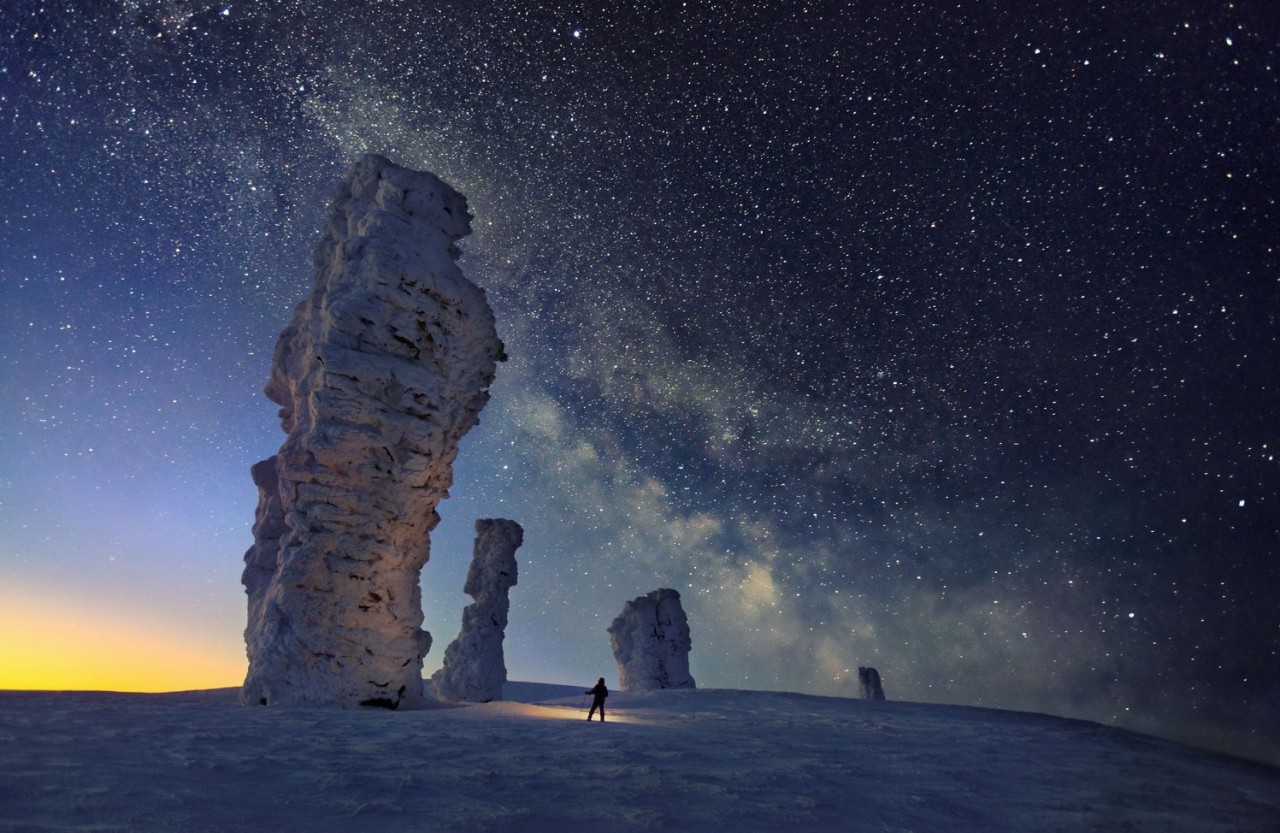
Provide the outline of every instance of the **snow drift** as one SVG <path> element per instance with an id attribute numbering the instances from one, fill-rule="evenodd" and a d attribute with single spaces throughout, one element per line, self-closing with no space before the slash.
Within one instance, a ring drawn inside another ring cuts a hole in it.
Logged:
<path id="1" fill-rule="evenodd" d="M 1028 831 L 1146 831 L 1150 833 L 1272 833 L 1280 828 L 1280 771 L 1099 725 L 1045 716 L 971 708 L 713 689 L 613 693 L 608 723 L 587 723 L 579 706 L 587 680 L 571 687 L 508 684 L 503 702 L 409 711 L 242 708 L 234 690 L 161 695 L 0 691 L 0 830 L 299 831 L 478 831 L 532 833 L 559 831 L 861 831 L 1024 833 Z"/>

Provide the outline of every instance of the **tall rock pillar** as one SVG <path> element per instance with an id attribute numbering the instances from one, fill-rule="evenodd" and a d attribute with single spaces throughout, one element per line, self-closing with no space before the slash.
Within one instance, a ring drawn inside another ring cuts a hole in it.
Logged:
<path id="1" fill-rule="evenodd" d="M 432 640 L 422 627 L 419 571 L 429 558 L 429 534 L 439 521 L 435 506 L 447 495 L 459 441 L 476 424 L 503 351 L 485 295 L 457 268 L 455 241 L 471 231 L 465 198 L 433 175 L 403 168 L 369 155 L 357 163 L 335 196 L 333 213 L 315 257 L 317 282 L 279 338 L 266 394 L 277 404 L 286 439 L 277 454 L 252 469 L 260 494 L 254 545 L 247 553 L 243 580 L 249 597 L 246 642 L 249 664 L 241 700 L 251 704 L 292 704 L 412 706 L 422 702 L 421 666 Z"/>
<path id="2" fill-rule="evenodd" d="M 476 601 L 465 608 L 459 636 L 446 649 L 442 666 L 432 677 L 436 696 L 441 700 L 483 702 L 501 699 L 506 677 L 503 644 L 509 609 L 509 589 L 517 584 L 518 575 L 515 551 L 523 542 L 523 529 L 518 523 L 504 519 L 483 519 L 477 521 L 473 558 L 463 590 Z"/>

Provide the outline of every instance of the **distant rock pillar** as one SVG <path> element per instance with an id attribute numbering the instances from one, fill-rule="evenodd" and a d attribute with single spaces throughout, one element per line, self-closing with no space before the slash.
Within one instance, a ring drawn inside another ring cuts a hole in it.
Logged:
<path id="1" fill-rule="evenodd" d="M 270 457 L 251 466 L 251 475 L 259 495 L 253 528 L 254 544 L 244 555 L 245 567 L 241 577 L 248 597 L 248 612 L 246 634 L 255 633 L 262 629 L 270 615 L 265 600 L 277 568 L 281 536 L 287 532 L 280 495 L 276 458 Z"/>
<path id="2" fill-rule="evenodd" d="M 457 268 L 455 241 L 471 231 L 465 198 L 433 175 L 402 168 L 379 156 L 360 159 L 334 197 L 333 214 L 315 256 L 316 284 L 279 337 L 266 394 L 277 404 L 286 439 L 276 455 L 252 468 L 260 494 L 253 547 L 246 553 L 243 581 L 250 599 L 245 640 L 250 667 L 240 695 L 245 703 L 401 707 L 423 703 L 421 668 L 432 638 L 422 627 L 419 571 L 429 557 L 429 534 L 439 521 L 435 506 L 447 495 L 459 441 L 476 422 L 503 351 L 485 295 Z"/>
<path id="3" fill-rule="evenodd" d="M 482 519 L 477 521 L 473 557 L 463 590 L 476 601 L 465 608 L 460 634 L 446 649 L 442 666 L 432 677 L 436 698 L 447 701 L 487 702 L 500 699 L 506 679 L 503 644 L 509 609 L 509 589 L 517 584 L 518 575 L 515 551 L 523 543 L 523 529 L 517 522 L 504 519 Z"/>
<path id="4" fill-rule="evenodd" d="M 880 675 L 874 667 L 863 667 L 859 666 L 858 672 L 861 698 L 869 700 L 885 700 L 885 695 L 882 689 Z"/>
<path id="5" fill-rule="evenodd" d="M 639 691 L 659 689 L 693 689 L 696 685 L 689 671 L 688 657 L 691 647 L 690 628 L 677 591 L 668 587 L 628 601 L 608 629 L 613 653 L 618 666 L 619 688 L 623 691 Z"/>

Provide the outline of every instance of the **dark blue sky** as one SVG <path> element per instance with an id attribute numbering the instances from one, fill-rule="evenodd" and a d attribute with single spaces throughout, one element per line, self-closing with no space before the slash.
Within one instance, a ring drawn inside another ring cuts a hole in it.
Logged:
<path id="1" fill-rule="evenodd" d="M 1254 754 L 1280 740 L 1280 685 L 1278 396 L 1280 24 L 1258 4 L 1167 3 L 1138 13 L 1112 4 L 1023 4 L 1013 13 L 974 4 L 558 4 L 278 3 L 268 15 L 245 3 L 13 3 L 0 60 L 0 596 L 20 593 L 72 611 L 93 597 L 232 657 L 242 650 L 243 599 L 237 578 L 256 499 L 247 468 L 281 443 L 272 405 L 260 394 L 277 334 L 311 284 L 310 260 L 334 185 L 365 151 L 437 173 L 467 195 L 476 218 L 462 266 L 489 293 L 508 352 L 480 427 L 466 440 L 423 582 L 428 626 L 442 647 L 457 631 L 474 517 L 511 516 L 527 529 L 507 646 L 513 678 L 588 681 L 613 669 L 604 629 L 625 600 L 663 585 L 681 589 L 693 628 L 692 670 L 700 685 L 853 694 L 858 664 L 878 666 L 890 698 L 982 704 L 1088 717 Z"/>

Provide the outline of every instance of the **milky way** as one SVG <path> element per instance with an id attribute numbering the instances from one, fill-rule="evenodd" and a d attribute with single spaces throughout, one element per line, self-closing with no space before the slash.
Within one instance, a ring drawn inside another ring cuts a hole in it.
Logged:
<path id="1" fill-rule="evenodd" d="M 141 622 L 242 657 L 243 598 L 237 578 L 256 499 L 247 468 L 280 445 L 274 410 L 261 394 L 276 336 L 312 280 L 310 261 L 333 187 L 365 151 L 438 174 L 467 195 L 475 220 L 461 266 L 490 296 L 508 352 L 480 426 L 466 439 L 423 581 L 428 628 L 441 640 L 456 631 L 474 518 L 513 517 L 527 530 L 506 647 L 512 678 L 588 682 L 613 670 L 605 628 L 626 600 L 665 585 L 681 590 L 694 634 L 690 668 L 700 685 L 855 695 L 857 665 L 878 667 L 889 698 L 976 704 L 1084 716 L 1254 755 L 1279 742 L 1279 412 L 1280 96 L 1276 18 L 1248 4 L 1176 2 L 1137 14 L 1103 4 L 1026 4 L 1014 13 L 944 4 L 637 3 L 621 10 L 581 4 L 336 2 L 216 5 L 173 1 L 19 3 L 0 45 L 0 384 L 0 595 L 35 596 L 91 629 L 95 603 L 133 611 Z"/>

